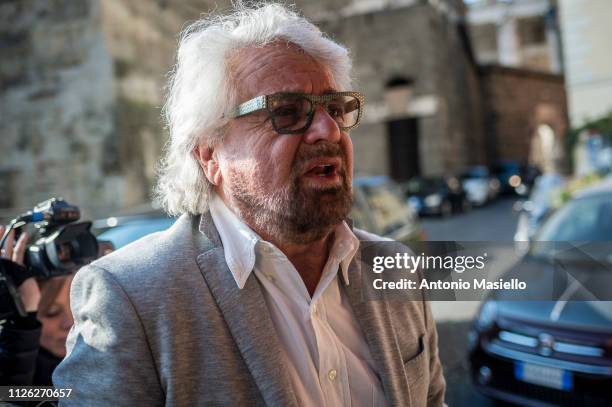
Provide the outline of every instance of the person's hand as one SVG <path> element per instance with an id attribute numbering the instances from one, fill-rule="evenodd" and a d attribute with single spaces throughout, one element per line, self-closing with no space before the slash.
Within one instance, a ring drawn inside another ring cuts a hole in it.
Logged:
<path id="1" fill-rule="evenodd" d="M 24 256 L 28 238 L 27 233 L 22 233 L 16 243 L 14 240 L 14 231 L 11 231 L 8 236 L 4 246 L 0 252 L 0 257 L 3 257 L 23 266 L 24 264 Z M 37 311 L 40 300 L 40 290 L 34 278 L 28 278 L 17 288 L 20 295 L 26 311 L 29 312 L 33 312 Z M 3 236 L 6 228 L 0 225 L 0 236 Z"/>

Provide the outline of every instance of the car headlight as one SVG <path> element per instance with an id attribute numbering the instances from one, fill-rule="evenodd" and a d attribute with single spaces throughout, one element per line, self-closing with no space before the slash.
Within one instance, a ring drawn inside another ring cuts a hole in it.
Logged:
<path id="1" fill-rule="evenodd" d="M 515 174 L 516 175 L 512 175 L 508 180 L 508 183 L 511 187 L 516 188 L 522 183 L 522 180 L 520 176 Z"/>
<path id="2" fill-rule="evenodd" d="M 477 321 L 477 326 L 479 330 L 485 330 L 490 329 L 493 325 L 497 317 L 498 307 L 497 302 L 493 300 L 487 300 L 482 306 L 479 313 Z"/>
<path id="3" fill-rule="evenodd" d="M 440 205 L 442 201 L 442 197 L 438 194 L 431 194 L 426 197 L 424 201 L 425 201 L 425 205 L 431 207 Z"/>

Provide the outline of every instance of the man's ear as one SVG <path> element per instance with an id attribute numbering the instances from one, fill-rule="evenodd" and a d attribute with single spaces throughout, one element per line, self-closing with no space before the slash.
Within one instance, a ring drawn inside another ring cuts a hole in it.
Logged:
<path id="1" fill-rule="evenodd" d="M 209 182 L 216 186 L 220 185 L 222 178 L 220 168 L 218 162 L 215 157 L 216 155 L 213 147 L 203 144 L 199 144 L 193 149 L 193 154 L 198 162 Z"/>

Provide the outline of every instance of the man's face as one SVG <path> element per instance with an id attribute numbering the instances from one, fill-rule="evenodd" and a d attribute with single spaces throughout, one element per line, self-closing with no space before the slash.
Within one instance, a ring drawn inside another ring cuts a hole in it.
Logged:
<path id="1" fill-rule="evenodd" d="M 217 187 L 230 205 L 246 223 L 268 238 L 272 237 L 293 243 L 307 243 L 321 238 L 348 215 L 352 202 L 352 143 L 347 133 L 340 131 L 336 123 L 321 106 L 317 106 L 311 126 L 302 134 L 277 134 L 266 112 L 262 111 L 231 120 L 223 141 L 215 150 L 221 175 L 221 183 Z M 261 48 L 250 48 L 242 51 L 231 62 L 234 81 L 238 88 L 238 104 L 254 97 L 282 92 L 299 92 L 320 95 L 339 90 L 329 71 L 295 46 L 278 43 Z"/>

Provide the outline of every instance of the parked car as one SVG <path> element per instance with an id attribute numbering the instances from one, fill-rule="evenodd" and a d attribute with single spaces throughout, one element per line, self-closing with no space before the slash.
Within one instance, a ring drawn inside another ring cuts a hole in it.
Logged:
<path id="1" fill-rule="evenodd" d="M 469 336 L 471 371 L 474 382 L 481 392 L 496 399 L 522 405 L 612 406 L 612 301 L 591 301 L 595 292 L 600 299 L 610 299 L 612 232 L 612 180 L 582 191 L 548 218 L 534 238 L 527 255 L 503 277 L 526 276 L 530 284 L 526 294 L 536 299 L 547 298 L 545 293 L 555 293 L 556 301 L 531 301 L 509 300 L 508 293 L 500 292 L 484 301 Z M 588 293 L 583 287 L 588 284 Z"/>
<path id="2" fill-rule="evenodd" d="M 536 166 L 525 164 L 515 160 L 505 160 L 499 162 L 493 166 L 491 172 L 496 177 L 500 184 L 500 194 L 516 193 L 517 195 L 524 196 L 528 195 L 536 178 L 540 175 L 540 171 Z"/>
<path id="3" fill-rule="evenodd" d="M 566 183 L 565 178 L 558 174 L 554 173 L 546 173 L 537 178 L 535 181 L 528 200 L 522 201 L 517 201 L 514 205 L 514 209 L 518 214 L 517 230 L 514 236 L 514 241 L 527 241 L 531 240 L 543 222 L 553 209 L 553 199 L 560 190 Z"/>
<path id="4" fill-rule="evenodd" d="M 387 177 L 382 176 L 356 178 L 353 183 L 354 199 L 353 208 L 350 215 L 354 222 L 355 226 L 368 231 L 409 245 L 423 239 L 423 233 L 414 210 L 408 206 L 399 186 Z"/>
<path id="5" fill-rule="evenodd" d="M 414 243 L 422 238 L 422 232 L 415 213 L 407 205 L 398 186 L 386 177 L 368 177 L 354 179 L 354 190 L 355 200 L 350 216 L 355 226 L 379 235 L 408 244 Z M 159 210 L 153 210 L 142 214 L 107 218 L 94 222 L 94 231 L 100 240 L 111 242 L 115 249 L 122 247 L 148 234 L 169 228 L 176 219 L 169 217 Z"/>
<path id="6" fill-rule="evenodd" d="M 443 177 L 434 177 L 428 178 L 414 177 L 402 185 L 405 195 L 410 206 L 420 215 L 439 215 L 443 217 L 447 217 L 454 213 L 467 211 L 471 208 L 471 204 L 466 195 L 458 179 L 454 177 L 447 178 Z"/>
<path id="7" fill-rule="evenodd" d="M 462 185 L 471 204 L 475 206 L 481 206 L 490 201 L 496 199 L 500 191 L 500 182 L 490 172 L 486 166 L 475 166 L 462 174 L 461 179 Z"/>
<path id="8" fill-rule="evenodd" d="M 95 221 L 93 225 L 93 230 L 99 240 L 110 242 L 115 250 L 120 248 L 136 240 L 149 234 L 167 229 L 176 221 L 176 218 L 169 217 L 160 210 L 152 210 L 144 213 L 115 217 L 110 217 Z"/>

